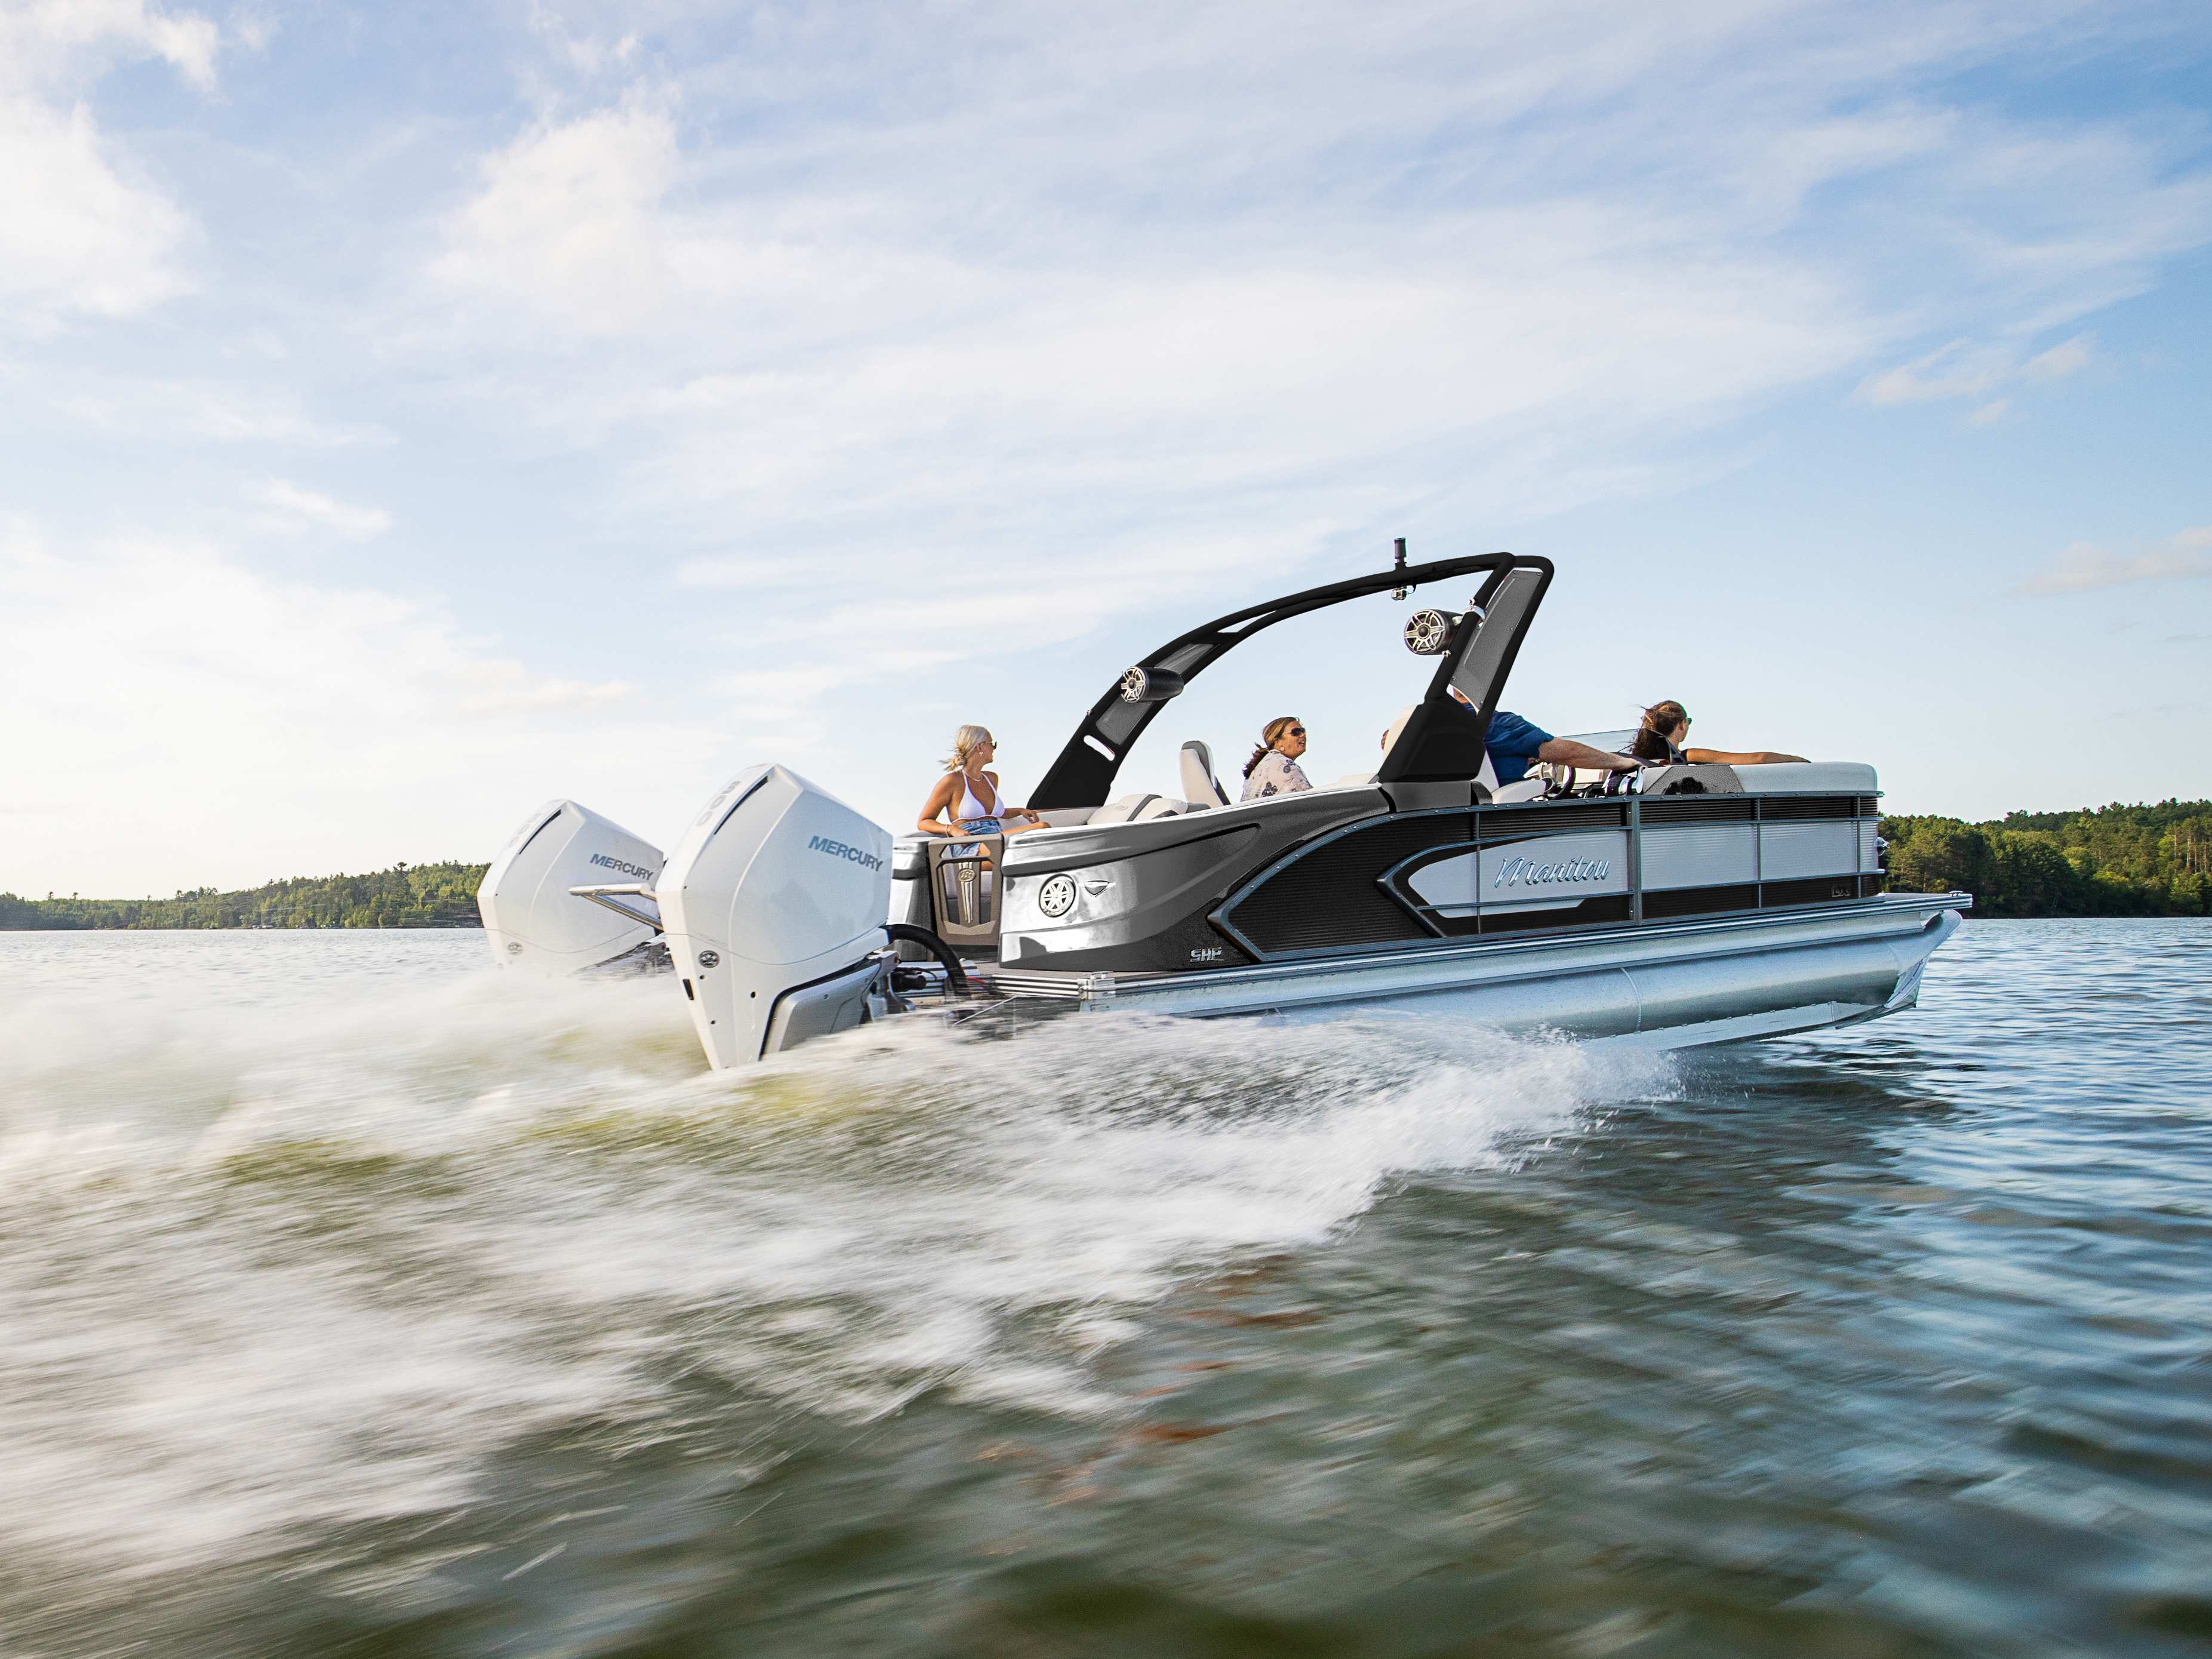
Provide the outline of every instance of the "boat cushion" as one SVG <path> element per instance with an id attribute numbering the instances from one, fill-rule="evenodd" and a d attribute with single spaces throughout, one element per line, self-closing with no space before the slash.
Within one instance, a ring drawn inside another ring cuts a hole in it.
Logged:
<path id="1" fill-rule="evenodd" d="M 1182 744 L 1180 753 L 1181 781 L 1192 811 L 1231 804 L 1230 798 L 1214 775 L 1209 746 L 1202 741 L 1192 740 Z"/>
<path id="2" fill-rule="evenodd" d="M 1182 814 L 1190 809 L 1186 803 L 1154 793 L 1146 793 L 1126 795 L 1109 801 L 1093 813 L 1088 822 L 1091 826 L 1133 822 L 1140 822 Z"/>

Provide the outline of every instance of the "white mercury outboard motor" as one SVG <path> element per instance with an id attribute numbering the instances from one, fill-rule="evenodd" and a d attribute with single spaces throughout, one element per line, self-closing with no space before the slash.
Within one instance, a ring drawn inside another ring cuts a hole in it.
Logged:
<path id="1" fill-rule="evenodd" d="M 692 825 L 654 885 L 669 950 L 711 1066 L 718 1069 L 746 1065 L 810 1038 L 851 1028 L 868 1018 L 868 994 L 885 981 L 892 959 L 885 929 L 891 881 L 892 834 L 779 764 L 743 772 L 716 795 Z"/>
<path id="2" fill-rule="evenodd" d="M 507 966 L 555 978 L 630 957 L 654 956 L 659 915 L 649 894 L 665 863 L 659 848 L 573 800 L 555 800 L 532 814 L 489 866 L 477 896 L 483 922 L 497 958 Z M 613 905 L 597 902 L 571 892 L 580 885 L 631 890 L 632 896 Z"/>

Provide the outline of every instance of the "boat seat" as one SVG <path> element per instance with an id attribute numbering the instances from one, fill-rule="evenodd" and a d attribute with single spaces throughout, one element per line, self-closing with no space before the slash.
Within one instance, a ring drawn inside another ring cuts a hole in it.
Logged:
<path id="1" fill-rule="evenodd" d="M 1182 745 L 1180 754 L 1181 781 L 1189 804 L 1188 811 L 1198 811 L 1231 804 L 1229 796 L 1215 776 L 1209 746 L 1201 740 L 1190 740 Z"/>
<path id="2" fill-rule="evenodd" d="M 1153 793 L 1134 793 L 1115 799 L 1096 811 L 1087 821 L 1091 826 L 1126 823 L 1134 823 L 1180 815 L 1193 810 L 1188 803 Z"/>

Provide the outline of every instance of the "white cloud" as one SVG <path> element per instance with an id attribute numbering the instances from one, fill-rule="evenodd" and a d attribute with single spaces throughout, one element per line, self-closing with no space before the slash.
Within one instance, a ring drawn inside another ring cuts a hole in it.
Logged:
<path id="1" fill-rule="evenodd" d="M 127 374 L 62 371 L 46 374 L 43 383 L 52 410 L 100 434 L 134 440 L 209 441 L 224 444 L 267 444 L 307 449 L 388 446 L 396 441 L 391 430 L 374 424 L 331 422 L 309 414 L 297 392 L 284 386 L 258 385 L 236 380 L 155 379 Z"/>
<path id="2" fill-rule="evenodd" d="M 113 61 L 151 58 L 162 59 L 198 88 L 212 88 L 220 33 L 214 22 L 192 12 L 171 12 L 138 0 L 15 0 L 0 14 L 0 82 L 50 81 L 100 70 Z"/>
<path id="3" fill-rule="evenodd" d="M 1258 40 L 1238 7 L 1186 5 L 1150 27 L 983 4 L 930 25 L 879 7 L 655 71 L 615 99 L 593 78 L 483 161 L 477 189 L 444 220 L 416 328 L 482 371 L 486 406 L 524 410 L 548 444 L 633 455 L 625 510 L 736 548 L 687 563 L 684 581 L 768 589 L 752 559 L 965 540 L 969 566 L 997 579 L 1008 548 L 1052 526 L 1184 525 L 1201 501 L 1217 528 L 1263 514 L 1342 522 L 1346 505 L 1428 495 L 1441 475 L 1492 511 L 1536 509 L 1707 471 L 1684 441 L 1760 400 L 1850 369 L 1937 313 L 2045 316 L 2106 294 L 2161 248 L 2212 234 L 2212 200 L 2147 137 L 2051 124 L 2032 131 L 1897 91 L 1918 72 L 1974 62 L 2037 32 L 2087 27 L 2066 5 L 1905 9 L 1873 29 L 1856 9 L 1755 3 L 1656 20 L 1618 6 L 1319 9 Z M 2041 353 L 1960 342 L 1867 382 L 1874 402 L 1972 396 L 1987 422 L 1996 387 L 2078 373 L 2092 349 L 2081 335 Z M 586 76 L 604 75 L 622 41 L 586 15 L 542 4 L 536 24 Z M 1820 231 L 1823 190 L 1882 174 L 1840 236 Z M 680 5 L 654 15 L 667 40 L 701 25 Z M 1926 273 L 1909 296 L 1884 291 L 1903 268 Z M 2081 185 L 2054 204 L 2037 174 Z M 1687 106 L 1729 110 L 1727 121 L 1684 120 Z"/>
<path id="4" fill-rule="evenodd" d="M 186 285 L 177 259 L 191 231 L 186 216 L 100 132 L 88 106 L 72 93 L 118 60 L 157 57 L 203 91 L 213 87 L 218 34 L 214 24 L 193 14 L 170 14 L 134 0 L 33 0 L 0 9 L 0 307 L 19 331 L 43 333 L 72 313 L 110 317 L 132 313 L 179 292 Z"/>
<path id="5" fill-rule="evenodd" d="M 23 525 L 0 528 L 0 702 L 10 709 L 10 795 L 52 805 L 11 826 L 0 861 L 0 889 L 125 894 L 386 865 L 395 858 L 483 857 L 530 803 L 560 787 L 647 823 L 678 823 L 706 793 L 722 743 L 713 731 L 629 712 L 629 686 L 563 677 L 512 659 L 464 633 L 438 605 L 363 586 L 270 580 L 212 547 L 151 539 L 56 551 Z"/>
<path id="6" fill-rule="evenodd" d="M 2123 556 L 2087 541 L 2073 543 L 2061 551 L 2048 566 L 2028 579 L 2020 591 L 2031 594 L 2051 594 L 2092 591 L 2148 582 L 2194 580 L 2212 577 L 2212 530 L 2195 529 L 2181 532 L 2162 547 L 2140 555 Z"/>
<path id="7" fill-rule="evenodd" d="M 462 692 L 453 705 L 454 712 L 461 716 L 481 717 L 528 714 L 577 714 L 615 704 L 634 696 L 637 688 L 625 682 L 586 682 L 550 678 L 532 673 L 519 663 L 505 660 L 471 661 L 457 670 L 454 678 Z"/>
<path id="8" fill-rule="evenodd" d="M 84 105 L 62 109 L 0 90 L 0 311 L 13 312 L 17 325 L 41 332 L 67 313 L 123 316 L 180 292 L 185 282 L 175 258 L 190 230 L 185 216 L 157 191 L 129 181 L 119 170 Z"/>
<path id="9" fill-rule="evenodd" d="M 820 559 L 799 556 L 761 556 L 748 557 L 724 556 L 689 561 L 678 568 L 673 578 L 679 586 L 735 592 L 795 588 L 820 582 L 824 574 Z"/>
<path id="10" fill-rule="evenodd" d="M 657 211 L 676 173 L 677 147 L 673 122 L 665 112 L 637 105 L 532 131 L 483 161 L 483 186 L 449 226 L 447 248 L 433 269 L 437 279 L 458 288 L 519 300 L 583 331 L 617 332 L 646 321 L 661 307 L 681 258 L 680 236 Z"/>
<path id="11" fill-rule="evenodd" d="M 2022 365 L 2019 372 L 2021 378 L 2038 380 L 2063 379 L 2079 372 L 2094 361 L 2090 337 L 2080 336 L 2063 343 L 2030 358 Z"/>
<path id="12" fill-rule="evenodd" d="M 2009 410 L 2008 399 L 1996 398 L 1978 407 L 1967 417 L 1967 424 L 1978 427 L 1991 425 L 2002 421 Z"/>
<path id="13" fill-rule="evenodd" d="M 390 529 L 392 516 L 385 510 L 349 505 L 289 481 L 273 477 L 248 487 L 246 496 L 264 509 L 259 520 L 264 526 L 287 534 L 300 534 L 319 527 L 352 541 L 366 541 Z"/>
<path id="14" fill-rule="evenodd" d="M 1868 378 L 1859 388 L 1862 399 L 1880 406 L 1930 400 L 1984 397 L 2001 386 L 2022 380 L 2044 381 L 2063 379 L 2080 372 L 2094 360 L 2092 337 L 2083 334 L 2024 359 L 2012 348 L 1976 345 L 1957 339 L 1918 358 Z"/>

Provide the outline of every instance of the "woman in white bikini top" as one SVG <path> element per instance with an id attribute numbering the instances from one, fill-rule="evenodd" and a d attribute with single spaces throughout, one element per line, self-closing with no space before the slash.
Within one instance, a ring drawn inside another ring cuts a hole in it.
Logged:
<path id="1" fill-rule="evenodd" d="M 916 828 L 924 834 L 958 837 L 1015 834 L 1045 825 L 1042 816 L 1025 808 L 1006 806 L 995 777 L 983 769 L 994 757 L 994 744 L 988 729 L 971 725 L 960 727 L 946 772 L 926 802 Z M 975 850 L 972 845 L 957 849 L 963 854 Z"/>

